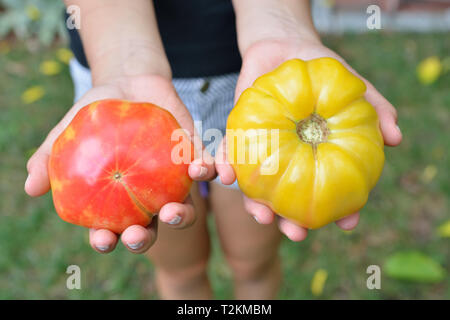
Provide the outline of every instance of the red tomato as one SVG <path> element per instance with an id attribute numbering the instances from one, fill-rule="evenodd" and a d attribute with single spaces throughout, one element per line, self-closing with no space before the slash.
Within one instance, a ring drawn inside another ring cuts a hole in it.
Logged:
<path id="1" fill-rule="evenodd" d="M 136 103 L 118 100 L 102 100 L 83 107 L 54 143 L 49 162 L 49 174 L 55 208 L 60 217 L 67 222 L 90 228 L 105 228 L 117 233 L 123 232 L 128 226 L 136 224 L 146 226 L 150 223 L 154 214 L 158 213 L 161 207 L 168 202 L 182 202 L 188 194 L 192 182 L 188 175 L 188 166 L 193 156 L 193 145 L 184 133 L 179 136 L 181 140 L 172 141 L 172 133 L 181 127 L 169 112 L 150 103 Z M 172 161 L 173 150 L 187 150 L 179 148 L 182 142 L 188 151 L 183 155 L 185 162 Z"/>

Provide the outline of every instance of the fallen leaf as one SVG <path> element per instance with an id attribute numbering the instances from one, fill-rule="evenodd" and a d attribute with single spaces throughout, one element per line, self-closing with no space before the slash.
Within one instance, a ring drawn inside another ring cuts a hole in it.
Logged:
<path id="1" fill-rule="evenodd" d="M 320 296 L 323 292 L 324 287 L 328 276 L 328 272 L 324 269 L 318 269 L 314 274 L 312 279 L 311 282 L 311 291 L 314 296 Z"/>
<path id="2" fill-rule="evenodd" d="M 391 277 L 400 280 L 423 283 L 437 283 L 441 281 L 445 278 L 445 271 L 439 263 L 426 255 L 418 251 L 404 251 L 395 253 L 387 258 L 383 269 L 389 277 Z"/>
<path id="3" fill-rule="evenodd" d="M 445 237 L 450 238 L 450 220 L 447 221 L 438 227 L 438 235 L 441 237 Z"/>
<path id="4" fill-rule="evenodd" d="M 42 86 L 32 86 L 23 92 L 21 97 L 23 103 L 28 104 L 32 103 L 40 99 L 45 95 L 45 91 Z"/>
<path id="5" fill-rule="evenodd" d="M 52 60 L 48 60 L 43 62 L 40 64 L 40 72 L 45 75 L 50 76 L 55 75 L 61 72 L 61 65 L 59 62 Z"/>
<path id="6" fill-rule="evenodd" d="M 39 9 L 34 5 L 27 5 L 25 9 L 25 11 L 30 20 L 35 21 L 40 19 L 41 15 L 41 13 Z"/>
<path id="7" fill-rule="evenodd" d="M 436 56 L 431 56 L 421 61 L 417 67 L 417 75 L 420 82 L 425 85 L 428 85 L 436 81 L 439 77 L 441 73 L 443 68 L 440 59 Z"/>
<path id="8" fill-rule="evenodd" d="M 429 166 L 426 166 L 422 173 L 422 174 L 421 178 L 423 182 L 427 184 L 431 182 L 435 177 L 437 174 L 438 170 L 436 166 L 432 165 L 427 165 Z"/>
<path id="9" fill-rule="evenodd" d="M 66 64 L 69 64 L 70 60 L 73 58 L 73 54 L 72 51 L 66 48 L 61 48 L 57 50 L 56 55 L 58 59 L 62 62 Z"/>

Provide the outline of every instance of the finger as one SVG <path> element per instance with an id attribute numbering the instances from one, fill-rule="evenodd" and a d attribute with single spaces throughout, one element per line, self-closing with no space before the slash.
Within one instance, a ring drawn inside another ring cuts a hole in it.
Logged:
<path id="1" fill-rule="evenodd" d="M 100 97 L 95 90 L 90 90 L 72 107 L 55 127 L 50 131 L 45 140 L 36 152 L 29 160 L 27 164 L 28 176 L 24 188 L 27 194 L 31 196 L 39 196 L 44 194 L 50 190 L 50 183 L 47 168 L 52 147 L 54 142 L 75 116 L 78 111 L 83 107 L 94 101 L 107 97 L 112 98 L 120 98 L 114 90 L 106 90 Z"/>
<path id="2" fill-rule="evenodd" d="M 177 203 L 175 202 L 169 203 L 163 206 L 159 213 L 159 219 L 173 228 L 180 229 L 186 228 L 192 225 L 195 221 L 196 216 L 192 200 L 189 196 L 185 203 Z"/>
<path id="3" fill-rule="evenodd" d="M 234 170 L 227 160 L 226 149 L 226 137 L 224 137 L 224 138 L 220 144 L 218 149 L 216 155 L 215 165 L 217 173 L 220 178 L 221 182 L 226 185 L 231 185 L 236 180 L 236 176 Z"/>
<path id="4" fill-rule="evenodd" d="M 353 214 L 336 221 L 337 226 L 344 230 L 350 230 L 354 229 L 357 225 L 359 221 L 360 215 L 358 211 L 357 213 Z"/>
<path id="5" fill-rule="evenodd" d="M 48 192 L 50 188 L 50 183 L 47 168 L 48 163 L 49 159 L 49 154 L 40 148 L 35 153 L 28 161 L 27 166 L 28 176 L 25 182 L 24 189 L 27 194 L 33 197 L 40 196 Z"/>
<path id="6" fill-rule="evenodd" d="M 153 217 L 151 224 L 147 228 L 139 225 L 134 225 L 129 227 L 122 233 L 121 237 L 121 241 L 130 252 L 138 254 L 146 252 L 154 243 L 157 237 L 157 227 L 158 221 L 157 217 Z"/>
<path id="7" fill-rule="evenodd" d="M 89 229 L 89 241 L 92 248 L 96 251 L 100 253 L 108 253 L 114 250 L 118 240 L 117 235 L 111 231 L 104 229 Z"/>
<path id="8" fill-rule="evenodd" d="M 50 155 L 51 150 L 53 143 L 62 131 L 62 127 L 60 125 L 56 125 L 50 132 L 47 136 L 45 140 L 37 150 L 31 157 L 27 162 L 27 166 L 28 176 L 25 182 L 24 188 L 26 193 L 31 196 L 40 196 L 46 193 L 50 190 L 50 182 L 48 174 L 48 163 Z"/>
<path id="9" fill-rule="evenodd" d="M 280 217 L 278 220 L 278 224 L 280 231 L 288 237 L 291 241 L 298 242 L 303 241 L 306 237 L 308 233 L 308 230 L 295 224 L 291 222 L 286 219 Z"/>
<path id="10" fill-rule="evenodd" d="M 209 153 L 203 146 L 203 143 L 198 133 L 196 128 L 194 127 L 192 134 L 188 130 L 186 133 L 190 134 L 190 141 L 193 145 L 194 156 L 194 160 L 190 163 L 188 172 L 190 177 L 194 180 L 199 181 L 208 181 L 214 179 L 216 176 L 215 166 L 214 163 L 214 159 Z"/>
<path id="11" fill-rule="evenodd" d="M 48 163 L 50 156 L 52 146 L 54 142 L 58 137 L 64 128 L 60 123 L 51 130 L 44 141 L 34 154 L 30 158 L 27 163 L 28 176 L 25 182 L 24 189 L 27 194 L 33 197 L 42 195 L 46 193 L 50 190 L 50 183 L 48 173 Z"/>
<path id="12" fill-rule="evenodd" d="M 260 76 L 264 73 L 260 71 L 258 67 L 248 67 L 248 63 L 247 62 L 247 67 L 243 66 L 241 70 L 241 72 L 237 82 L 235 91 L 234 102 L 236 104 L 243 91 L 252 86 L 253 82 Z"/>
<path id="13" fill-rule="evenodd" d="M 367 90 L 366 97 L 367 101 L 373 105 L 377 112 L 379 118 L 380 124 L 380 128 L 386 145 L 391 146 L 395 146 L 401 143 L 402 138 L 402 134 L 400 129 L 397 123 L 397 113 L 395 109 L 371 84 L 366 82 L 367 86 Z"/>
<path id="14" fill-rule="evenodd" d="M 275 69 L 279 64 L 285 60 L 282 54 L 275 59 L 264 59 L 256 58 L 251 52 L 246 54 L 250 57 L 244 58 L 242 65 L 240 74 L 236 85 L 235 94 L 235 103 L 236 103 L 243 91 L 251 86 L 258 77 Z M 255 53 L 260 57 L 260 51 L 259 54 L 256 48 Z M 253 58 L 249 58 L 253 56 Z"/>
<path id="15" fill-rule="evenodd" d="M 378 114 L 380 125 L 380 129 L 382 133 L 384 140 L 385 144 L 389 146 L 395 146 L 401 143 L 402 137 L 401 131 L 397 123 L 397 111 L 389 101 L 381 94 L 380 94 L 372 84 L 358 73 L 351 67 L 340 57 L 333 53 L 329 55 L 334 57 L 340 61 L 354 74 L 364 81 L 366 85 L 367 90 L 365 96 L 366 100 L 373 105 Z"/>
<path id="16" fill-rule="evenodd" d="M 188 173 L 191 178 L 196 181 L 208 181 L 213 179 L 217 176 L 216 172 L 213 158 L 209 154 L 205 154 L 204 157 L 193 160 L 189 166 Z"/>
<path id="17" fill-rule="evenodd" d="M 270 224 L 273 222 L 275 215 L 271 209 L 265 205 L 257 202 L 245 196 L 244 197 L 244 206 L 246 210 L 249 214 L 253 216 L 256 221 L 261 224 Z"/>

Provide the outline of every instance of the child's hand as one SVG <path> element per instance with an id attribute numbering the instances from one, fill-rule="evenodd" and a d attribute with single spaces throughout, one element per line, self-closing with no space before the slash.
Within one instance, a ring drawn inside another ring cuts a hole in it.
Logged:
<path id="1" fill-rule="evenodd" d="M 236 100 L 246 88 L 250 87 L 256 78 L 274 69 L 283 62 L 295 58 L 306 60 L 322 57 L 332 57 L 340 61 L 352 72 L 361 78 L 367 86 L 365 97 L 375 108 L 379 116 L 380 126 L 386 146 L 396 146 L 401 142 L 402 136 L 397 124 L 397 113 L 393 106 L 366 80 L 359 75 L 337 54 L 324 46 L 318 41 L 294 40 L 290 38 L 285 40 L 262 40 L 253 44 L 245 50 L 241 72 L 238 82 L 235 96 Z M 262 224 L 269 224 L 273 222 L 275 215 L 269 207 L 245 197 L 245 209 Z M 226 161 L 225 149 L 223 144 L 216 157 L 216 169 L 223 183 L 230 184 L 234 182 L 236 178 L 233 168 Z M 307 230 L 281 217 L 278 221 L 280 230 L 289 238 L 294 241 L 301 241 L 307 236 Z M 355 213 L 335 222 L 339 227 L 346 230 L 353 229 L 357 225 L 359 218 L 359 213 Z"/>
<path id="2" fill-rule="evenodd" d="M 25 191 L 31 196 L 41 196 L 50 190 L 50 184 L 47 169 L 48 160 L 53 143 L 59 135 L 70 122 L 80 108 L 94 101 L 103 99 L 112 98 L 134 101 L 147 101 L 165 108 L 173 114 L 180 124 L 184 128 L 194 137 L 194 131 L 193 122 L 189 113 L 177 95 L 170 81 L 163 77 L 152 75 L 146 76 L 122 77 L 93 88 L 80 99 L 48 135 L 44 142 L 29 160 L 27 166 L 29 175 L 25 183 Z M 158 218 L 155 218 L 151 225 L 146 228 L 137 225 L 131 226 L 124 231 L 121 236 L 122 241 L 129 251 L 135 253 L 142 253 L 148 250 L 156 239 Z M 161 210 L 158 215 L 160 221 L 174 228 L 184 228 L 190 226 L 195 220 L 194 210 L 191 199 L 189 197 L 184 204 L 178 203 L 167 203 Z M 205 155 L 200 159 L 201 150 L 196 150 L 196 158 L 189 168 L 189 176 L 195 180 L 209 180 L 215 176 L 215 169 L 211 156 Z M 97 230 L 91 229 L 89 233 L 91 246 L 98 252 L 105 253 L 112 251 L 118 242 L 118 235 L 106 229 Z M 175 225 L 169 224 L 177 215 L 183 219 Z"/>

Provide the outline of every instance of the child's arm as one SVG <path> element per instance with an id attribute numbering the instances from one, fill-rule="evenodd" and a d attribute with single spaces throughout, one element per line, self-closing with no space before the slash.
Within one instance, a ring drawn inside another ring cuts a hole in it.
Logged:
<path id="1" fill-rule="evenodd" d="M 70 122 L 80 108 L 96 100 L 114 98 L 135 101 L 148 101 L 167 109 L 172 113 L 181 125 L 193 135 L 194 128 L 191 116 L 177 95 L 171 81 L 171 72 L 157 28 L 152 2 L 148 0 L 123 1 L 119 0 L 67 0 L 66 4 L 79 6 L 81 13 L 81 27 L 80 32 L 83 44 L 92 73 L 93 86 L 68 112 L 65 116 L 48 135 L 44 142 L 26 164 L 29 175 L 25 184 L 25 190 L 31 196 L 39 196 L 45 194 L 50 188 L 47 166 L 49 156 L 53 142 Z M 138 253 L 145 252 L 156 240 L 156 228 L 152 227 L 130 226 L 121 236 L 122 241 L 131 252 Z M 194 210 L 189 198 L 185 204 L 171 203 L 164 206 L 157 217 L 166 224 L 177 216 L 182 218 L 179 224 L 170 227 L 185 228 L 194 222 Z M 90 243 L 95 250 L 104 253 L 112 251 L 116 245 L 118 237 L 109 230 L 90 230 Z M 214 165 L 206 160 L 197 159 L 189 168 L 189 175 L 195 180 L 208 180 L 215 174 Z"/>
<path id="2" fill-rule="evenodd" d="M 245 57 L 245 54 L 252 45 L 260 41 L 290 39 L 296 41 L 300 40 L 320 44 L 320 39 L 318 34 L 313 25 L 310 9 L 310 5 L 309 0 L 233 0 L 233 5 L 235 10 L 236 16 L 238 39 L 238 43 L 241 55 Z"/>
<path id="3" fill-rule="evenodd" d="M 80 7 L 81 27 L 79 31 L 87 58 L 91 69 L 94 86 L 107 83 L 116 78 L 126 76 L 151 75 L 159 75 L 169 80 L 171 79 L 171 71 L 158 30 L 152 1 L 142 0 L 125 1 L 121 0 L 65 0 L 67 6 L 76 5 Z"/>
<path id="4" fill-rule="evenodd" d="M 259 76 L 272 70 L 285 61 L 294 58 L 299 58 L 306 60 L 329 56 L 340 60 L 350 71 L 357 74 L 343 59 L 334 52 L 322 45 L 319 37 L 312 23 L 309 1 L 303 0 L 234 0 L 233 3 L 237 19 L 238 44 L 243 60 L 242 68 L 235 95 L 236 100 L 244 90 L 252 85 L 253 81 Z M 358 75 L 365 82 L 367 87 L 366 98 L 375 108 L 379 116 L 381 129 L 386 145 L 394 146 L 399 144 L 402 138 L 400 130 L 396 124 L 397 118 L 396 110 L 369 82 Z M 268 224 L 274 220 L 274 214 L 268 207 L 245 197 L 245 203 L 247 211 L 258 219 L 259 223 Z M 217 171 L 224 183 L 231 183 L 237 178 L 230 164 L 223 164 L 225 158 L 223 146 L 217 156 L 216 167 Z M 307 234 L 307 230 L 296 225 L 285 219 L 279 219 L 280 230 L 291 239 L 295 241 L 303 240 Z M 342 229 L 351 229 L 355 227 L 360 215 L 356 213 L 336 222 Z"/>

